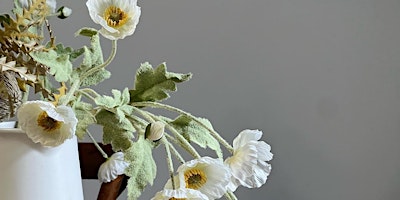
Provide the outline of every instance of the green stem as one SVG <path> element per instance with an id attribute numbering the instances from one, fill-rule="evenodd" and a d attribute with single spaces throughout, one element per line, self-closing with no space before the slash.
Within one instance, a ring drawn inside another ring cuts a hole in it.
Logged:
<path id="1" fill-rule="evenodd" d="M 66 97 L 61 99 L 64 101 L 61 102 L 60 100 L 60 105 L 66 105 L 71 101 L 72 97 L 77 89 L 79 89 L 81 82 L 78 80 L 74 82 L 71 87 L 68 91 L 65 96 Z"/>
<path id="2" fill-rule="evenodd" d="M 64 101 L 59 104 L 63 105 L 66 105 L 71 101 L 72 97 L 77 90 L 78 90 L 81 85 L 81 81 L 85 80 L 87 77 L 108 66 L 115 57 L 117 49 L 117 42 L 118 41 L 114 40 L 112 42 L 112 50 L 110 55 L 108 59 L 103 63 L 97 66 L 92 68 L 82 75 L 78 81 L 73 82 L 71 87 L 68 91 L 65 98 L 63 99 Z"/>
<path id="3" fill-rule="evenodd" d="M 93 137 L 89 131 L 86 131 L 87 134 L 92 141 L 95 146 L 106 160 L 108 157 L 108 156 L 104 151 L 99 145 L 95 139 Z"/>
<path id="4" fill-rule="evenodd" d="M 135 111 L 139 113 L 141 115 L 147 120 L 151 123 L 155 121 L 153 117 L 147 112 L 140 109 L 136 107 L 133 107 Z"/>
<path id="5" fill-rule="evenodd" d="M 171 179 L 173 189 L 175 189 L 174 171 L 173 162 L 171 156 L 170 145 L 166 138 L 164 136 L 161 140 L 164 144 L 167 156 L 166 160 L 168 167 L 169 172 Z"/>
<path id="6" fill-rule="evenodd" d="M 209 131 L 211 135 L 227 149 L 231 154 L 234 151 L 232 146 L 224 139 L 214 130 L 210 128 L 202 122 L 195 117 L 189 113 L 180 109 L 164 104 L 159 103 L 155 102 L 135 102 L 130 105 L 135 106 L 146 106 L 155 108 L 159 108 L 171 111 L 176 112 L 180 114 L 184 115 L 191 118 L 194 121 Z"/>
<path id="7" fill-rule="evenodd" d="M 133 115 L 133 116 L 126 115 L 126 116 L 130 121 L 134 120 L 132 121 L 139 123 L 141 126 L 146 127 L 148 123 L 146 120 L 145 122 L 145 120 Z"/>
<path id="8" fill-rule="evenodd" d="M 165 123 L 165 127 L 169 130 L 170 130 L 172 134 L 174 134 L 175 138 L 176 136 L 180 142 L 179 145 L 192 155 L 194 158 L 198 158 L 202 157 L 200 155 L 192 145 L 178 132 L 175 128 L 170 125 L 166 123 L 162 120 L 153 114 L 151 113 L 146 112 L 146 114 L 151 116 L 151 117 L 157 121 L 161 121 Z M 146 111 L 139 110 L 141 109 L 135 108 L 142 113 Z"/>
<path id="9" fill-rule="evenodd" d="M 225 193 L 224 195 L 225 199 L 230 200 L 232 200 L 232 198 L 230 194 L 229 193 Z"/>
<path id="10" fill-rule="evenodd" d="M 100 95 L 94 90 L 90 88 L 82 88 L 84 89 L 80 89 L 79 92 L 81 92 L 82 91 L 87 93 L 88 94 L 89 94 L 94 98 L 100 97 Z"/>
<path id="11" fill-rule="evenodd" d="M 135 129 L 138 135 L 141 134 L 139 135 L 144 135 L 145 131 L 145 128 L 139 127 L 141 126 L 146 127 L 146 125 L 141 121 L 145 121 L 137 117 L 132 116 L 128 116 L 128 118 L 131 123 Z M 139 123 L 140 125 L 140 126 L 138 125 Z"/>
<path id="12" fill-rule="evenodd" d="M 103 69 L 109 65 L 115 57 L 116 56 L 117 48 L 117 40 L 112 40 L 112 47 L 110 55 L 107 60 L 103 63 L 97 66 L 90 69 L 80 77 L 80 80 L 83 80 L 92 74 L 93 74 L 102 69 Z"/>
<path id="13" fill-rule="evenodd" d="M 181 164 L 185 163 L 185 160 L 183 158 L 173 145 L 168 141 L 170 146 L 171 151 L 172 149 L 172 154 L 178 159 Z M 179 144 L 177 140 L 168 134 L 166 132 L 164 135 L 167 139 L 172 141 L 173 143 L 178 144 Z"/>
<path id="14" fill-rule="evenodd" d="M 93 101 L 94 103 L 95 101 L 95 97 L 94 97 L 90 94 L 87 92 L 83 90 L 78 90 L 79 94 L 80 93 L 87 98 Z"/>
<path id="15" fill-rule="evenodd" d="M 232 200 L 238 200 L 234 193 L 232 192 L 228 192 L 228 194 Z"/>
<path id="16" fill-rule="evenodd" d="M 170 145 L 170 149 L 172 150 L 172 154 L 178 159 L 181 164 L 185 163 L 185 160 L 183 158 L 172 144 L 168 144 Z"/>
<path id="17" fill-rule="evenodd" d="M 175 137 L 177 137 L 180 142 L 182 143 L 179 145 L 192 155 L 195 159 L 201 158 L 200 154 L 196 151 L 194 147 L 174 128 L 171 126 L 167 124 L 166 127 L 169 130 L 173 133 Z"/>

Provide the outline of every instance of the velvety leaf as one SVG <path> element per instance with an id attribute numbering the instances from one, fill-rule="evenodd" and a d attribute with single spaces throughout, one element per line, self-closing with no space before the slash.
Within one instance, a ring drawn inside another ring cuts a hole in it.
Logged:
<path id="1" fill-rule="evenodd" d="M 219 142 L 212 136 L 208 130 L 190 118 L 182 115 L 175 119 L 174 121 L 170 122 L 170 124 L 182 134 L 189 142 L 193 142 L 197 144 L 201 147 L 205 148 L 207 147 L 214 150 L 216 152 L 217 156 L 221 158 L 223 157 Z M 197 118 L 197 121 L 198 120 L 204 124 L 209 128 L 213 130 L 212 124 L 207 119 L 203 118 Z"/>
<path id="2" fill-rule="evenodd" d="M 116 102 L 115 99 L 109 96 L 100 96 L 95 98 L 95 103 L 100 106 L 107 108 L 114 108 L 116 106 Z"/>
<path id="3" fill-rule="evenodd" d="M 85 135 L 89 125 L 94 124 L 96 121 L 95 117 L 91 111 L 92 109 L 92 105 L 84 102 L 77 101 L 74 105 L 74 109 L 78 122 L 76 130 L 76 134 L 79 139 L 83 139 L 83 138 Z"/>
<path id="4" fill-rule="evenodd" d="M 80 35 L 88 37 L 92 37 L 98 34 L 98 31 L 96 29 L 90 28 L 82 28 L 76 32 L 75 35 L 76 36 Z"/>
<path id="5" fill-rule="evenodd" d="M 156 164 L 153 158 L 152 153 L 152 145 L 150 141 L 146 140 L 141 135 L 136 142 L 132 146 L 132 147 L 125 152 L 125 158 L 130 164 L 125 171 L 126 175 L 130 177 L 128 181 L 128 186 L 127 184 L 128 192 L 128 200 L 136 200 L 141 194 L 147 185 L 152 185 L 154 180 L 156 176 Z"/>
<path id="6" fill-rule="evenodd" d="M 67 54 L 59 54 L 54 50 L 50 50 L 48 51 L 35 51 L 31 53 L 30 52 L 30 56 L 38 62 L 45 65 L 49 67 L 49 72 L 50 74 L 55 76 L 55 80 L 58 82 L 65 82 L 69 80 L 71 76 L 72 70 L 72 64 L 69 59 L 69 55 Z"/>
<path id="7" fill-rule="evenodd" d="M 160 101 L 169 97 L 168 91 L 177 91 L 176 84 L 190 79 L 192 75 L 190 74 L 183 74 L 167 72 L 167 69 L 164 63 L 160 65 L 155 69 L 147 62 L 141 65 L 136 74 L 135 87 L 134 89 L 130 91 L 131 102 L 150 101 Z"/>
<path id="8" fill-rule="evenodd" d="M 125 150 L 129 148 L 132 144 L 132 140 L 134 137 L 133 133 L 135 130 L 129 120 L 125 118 L 122 120 L 118 118 L 115 114 L 106 110 L 100 110 L 96 115 L 96 119 L 98 124 L 103 126 L 103 144 L 112 144 L 114 151 Z"/>
<path id="9" fill-rule="evenodd" d="M 103 56 L 100 42 L 100 38 L 97 30 L 90 28 L 82 28 L 75 34 L 83 36 L 90 37 L 90 41 L 91 45 L 90 47 L 85 46 L 75 53 L 82 52 L 83 56 L 83 60 L 81 66 L 77 70 L 77 74 L 81 75 L 85 73 L 92 68 L 102 64 L 103 62 Z M 82 86 L 89 86 L 96 85 L 106 79 L 110 78 L 111 74 L 110 72 L 104 69 L 100 69 L 100 70 L 90 75 L 83 80 L 82 81 Z"/>
<path id="10" fill-rule="evenodd" d="M 129 91 L 126 87 L 121 94 L 121 91 L 113 89 L 112 91 L 113 97 L 107 96 L 106 95 L 100 96 L 95 98 L 95 102 L 96 104 L 105 108 L 114 108 L 126 105 L 129 103 L 129 99 L 130 99 L 129 95 Z"/>

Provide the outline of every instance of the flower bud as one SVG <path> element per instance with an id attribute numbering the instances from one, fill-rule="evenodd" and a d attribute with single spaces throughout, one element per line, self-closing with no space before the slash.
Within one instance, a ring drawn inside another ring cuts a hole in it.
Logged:
<path id="1" fill-rule="evenodd" d="M 70 8 L 63 6 L 61 7 L 57 10 L 59 14 L 57 17 L 61 19 L 64 19 L 70 16 L 72 12 L 72 10 Z"/>
<path id="2" fill-rule="evenodd" d="M 160 140 L 164 133 L 165 125 L 164 123 L 160 121 L 156 121 L 156 122 L 151 123 L 146 127 L 146 131 L 145 135 L 146 139 L 148 139 L 152 141 L 156 141 Z"/>

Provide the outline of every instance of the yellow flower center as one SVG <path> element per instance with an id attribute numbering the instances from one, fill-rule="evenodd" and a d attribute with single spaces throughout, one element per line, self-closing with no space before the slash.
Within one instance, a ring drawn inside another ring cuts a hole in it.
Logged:
<path id="1" fill-rule="evenodd" d="M 207 182 L 207 177 L 203 170 L 197 169 L 191 169 L 187 171 L 185 171 L 184 176 L 185 178 L 186 188 L 194 189 L 196 190 L 200 188 Z"/>
<path id="2" fill-rule="evenodd" d="M 60 128 L 62 124 L 62 122 L 56 120 L 48 116 L 48 114 L 44 111 L 39 114 L 37 121 L 38 126 L 42 127 L 44 131 L 50 132 L 56 130 Z"/>
<path id="3" fill-rule="evenodd" d="M 128 19 L 128 15 L 124 11 L 119 8 L 114 6 L 111 6 L 107 8 L 104 13 L 104 18 L 109 26 L 114 28 L 122 26 L 126 23 Z"/>
<path id="4" fill-rule="evenodd" d="M 169 200 L 186 200 L 186 198 L 179 198 L 171 197 L 173 198 L 169 198 Z"/>

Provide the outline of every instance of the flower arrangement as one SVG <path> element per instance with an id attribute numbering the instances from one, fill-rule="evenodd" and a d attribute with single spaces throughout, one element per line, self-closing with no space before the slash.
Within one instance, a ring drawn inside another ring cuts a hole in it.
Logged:
<path id="1" fill-rule="evenodd" d="M 170 177 L 166 182 L 163 190 L 156 193 L 153 199 L 218 199 L 224 196 L 228 199 L 237 199 L 233 192 L 240 186 L 251 188 L 257 188 L 264 185 L 271 170 L 269 162 L 273 157 L 270 146 L 261 140 L 262 132 L 258 130 L 245 130 L 239 133 L 231 145 L 214 130 L 210 121 L 193 115 L 180 109 L 162 103 L 176 88 L 177 83 L 188 81 L 193 75 L 169 72 L 164 63 L 154 68 L 148 63 L 144 63 L 137 69 L 134 87 L 121 90 L 112 90 L 112 96 L 101 95 L 89 87 L 97 85 L 112 75 L 106 68 L 115 57 L 117 50 L 117 42 L 133 34 L 139 21 L 141 10 L 136 0 L 88 0 L 86 4 L 91 20 L 101 26 L 100 30 L 85 27 L 76 32 L 76 36 L 88 37 L 90 45 L 74 49 L 56 41 L 48 21 L 50 17 L 66 18 L 73 12 L 67 7 L 56 8 L 56 0 L 14 0 L 13 17 L 8 14 L 0 15 L 0 105 L 0 122 L 16 116 L 19 126 L 33 142 L 51 148 L 62 144 L 67 140 L 75 136 L 81 139 L 87 136 L 93 139 L 93 143 L 97 144 L 89 130 L 90 126 L 97 124 L 103 126 L 102 138 L 104 144 L 110 144 L 115 152 L 110 158 L 103 151 L 99 145 L 95 145 L 107 160 L 99 169 L 98 177 L 101 182 L 110 182 L 122 173 L 129 177 L 127 188 L 129 199 L 137 199 L 147 185 L 152 184 L 156 177 L 157 166 L 152 157 L 152 150 L 161 146 L 165 148 Z M 112 50 L 109 57 L 104 61 L 99 37 L 104 37 L 112 41 Z M 151 112 L 146 108 L 156 108 L 175 113 L 179 116 L 173 119 L 164 116 L 159 116 Z M 193 144 L 199 147 L 215 150 L 215 157 L 200 155 Z M 180 147 L 192 156 L 191 160 L 185 160 L 176 147 Z M 222 146 L 231 155 L 223 156 Z M 41 100 L 29 100 L 32 95 Z"/>

